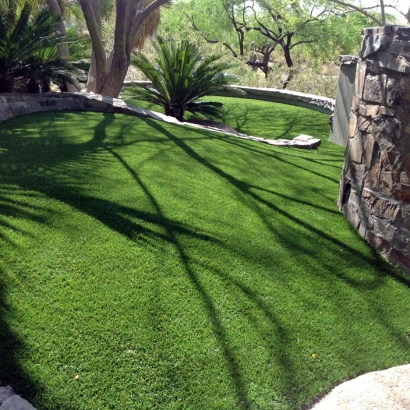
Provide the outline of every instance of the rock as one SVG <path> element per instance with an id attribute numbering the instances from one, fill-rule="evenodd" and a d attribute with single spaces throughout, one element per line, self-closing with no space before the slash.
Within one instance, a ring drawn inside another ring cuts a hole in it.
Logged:
<path id="1" fill-rule="evenodd" d="M 308 135 L 302 134 L 292 140 L 282 139 L 270 140 L 272 139 L 266 139 L 259 142 L 261 142 L 277 146 L 289 146 L 299 148 L 305 148 L 312 149 L 316 148 L 321 145 L 321 140 Z"/>
<path id="2" fill-rule="evenodd" d="M 16 394 L 11 386 L 5 387 L 0 387 L 0 410 L 36 410 L 28 401 Z"/>
<path id="3" fill-rule="evenodd" d="M 375 410 L 379 409 L 400 410 L 408 410 L 410 407 L 410 365 L 405 365 L 390 369 L 366 374 L 341 384 L 334 389 L 317 404 L 311 410 Z"/>
<path id="4" fill-rule="evenodd" d="M 307 135 L 302 134 L 297 137 L 296 137 L 291 141 L 290 146 L 293 146 L 299 148 L 308 148 L 313 149 L 319 147 L 321 144 L 321 140 L 308 135 Z"/>
<path id="5" fill-rule="evenodd" d="M 0 405 L 7 399 L 12 396 L 16 394 L 11 386 L 7 386 L 5 387 L 0 387 Z"/>
<path id="6" fill-rule="evenodd" d="M 0 406 L 0 410 L 36 410 L 29 402 L 17 395 L 13 395 L 4 401 Z"/>

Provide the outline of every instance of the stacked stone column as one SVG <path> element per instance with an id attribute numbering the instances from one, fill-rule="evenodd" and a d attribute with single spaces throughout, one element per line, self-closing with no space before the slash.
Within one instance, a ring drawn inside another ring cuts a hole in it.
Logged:
<path id="1" fill-rule="evenodd" d="M 410 274 L 410 27 L 389 26 L 381 28 L 364 29 L 360 55 L 357 67 L 355 85 L 355 95 L 353 99 L 349 127 L 349 137 L 341 180 L 338 205 L 340 209 L 346 217 L 365 239 L 391 262 L 397 265 L 405 272 Z"/>

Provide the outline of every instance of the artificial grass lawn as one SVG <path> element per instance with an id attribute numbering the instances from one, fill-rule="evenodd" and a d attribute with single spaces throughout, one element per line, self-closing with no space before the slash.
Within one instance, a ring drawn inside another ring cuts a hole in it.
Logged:
<path id="1" fill-rule="evenodd" d="M 336 383 L 357 374 L 410 362 L 409 279 L 387 264 L 357 236 L 335 206 L 344 149 L 327 142 L 328 128 L 326 115 L 294 107 L 243 100 L 228 100 L 227 122 L 255 135 L 292 138 L 302 132 L 322 137 L 322 146 L 314 151 L 275 147 L 213 133 L 182 128 L 147 119 L 100 113 L 46 113 L 17 118 L 0 124 L 0 275 L 0 385 L 9 384 L 40 409 L 296 409 Z"/>

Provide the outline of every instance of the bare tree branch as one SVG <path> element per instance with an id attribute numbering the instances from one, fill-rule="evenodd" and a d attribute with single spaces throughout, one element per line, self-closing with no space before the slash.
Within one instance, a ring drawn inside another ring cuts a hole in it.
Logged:
<path id="1" fill-rule="evenodd" d="M 364 15 L 370 19 L 377 24 L 381 26 L 383 25 L 382 21 L 379 20 L 375 17 L 370 14 L 363 8 L 350 4 L 340 0 L 329 0 L 332 2 L 341 5 L 345 7 L 349 7 L 354 10 Z"/>
<path id="2" fill-rule="evenodd" d="M 206 37 L 204 33 L 197 27 L 194 21 L 193 16 L 189 16 L 188 14 L 184 13 L 186 17 L 187 17 L 191 24 L 193 29 L 200 34 L 203 39 L 210 44 L 217 44 L 219 43 L 223 45 L 230 50 L 235 58 L 239 57 L 238 56 L 238 55 L 235 51 L 228 43 L 220 41 L 221 40 L 212 40 Z"/>

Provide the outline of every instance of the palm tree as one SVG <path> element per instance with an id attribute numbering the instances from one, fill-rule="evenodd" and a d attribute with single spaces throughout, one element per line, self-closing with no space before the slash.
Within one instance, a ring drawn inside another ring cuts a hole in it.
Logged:
<path id="1" fill-rule="evenodd" d="M 151 82 L 151 84 L 138 84 L 135 90 L 138 98 L 162 106 L 165 110 L 165 114 L 176 117 L 179 121 L 183 120 L 185 111 L 201 114 L 207 117 L 222 117 L 221 103 L 197 100 L 203 97 L 228 88 L 226 87 L 237 79 L 233 76 L 225 73 L 229 65 L 219 61 L 222 56 L 213 56 L 203 57 L 195 45 L 187 41 L 183 41 L 178 44 L 166 41 L 159 35 L 153 45 L 157 55 L 156 65 L 152 64 L 145 55 L 140 54 L 133 60 L 133 65 L 140 69 Z"/>
<path id="2" fill-rule="evenodd" d="M 69 75 L 75 70 L 68 62 L 58 57 L 57 44 L 68 40 L 55 29 L 55 25 L 61 18 L 45 8 L 32 15 L 32 6 L 28 3 L 24 4 L 18 16 L 12 0 L 8 9 L 0 11 L 0 92 L 27 91 L 35 92 L 41 87 L 47 87 L 47 78 L 72 83 L 76 81 Z"/>

